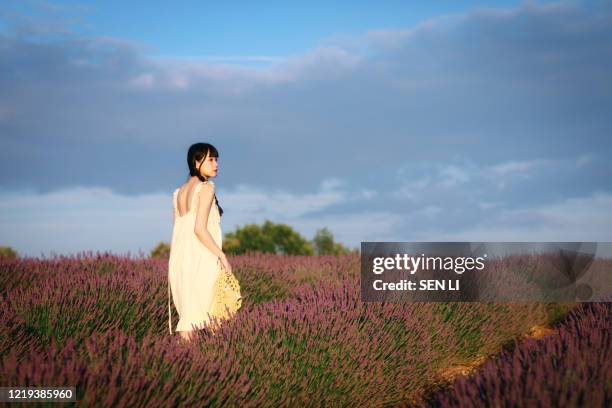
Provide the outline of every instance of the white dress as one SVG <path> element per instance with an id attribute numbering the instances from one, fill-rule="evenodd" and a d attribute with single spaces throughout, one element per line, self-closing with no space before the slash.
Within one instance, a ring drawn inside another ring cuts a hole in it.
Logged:
<path id="1" fill-rule="evenodd" d="M 173 205 L 175 216 L 175 222 L 173 228 L 168 271 L 168 298 L 169 330 L 172 335 L 170 294 L 179 315 L 179 319 L 175 331 L 190 331 L 195 328 L 199 329 L 210 322 L 210 313 L 212 306 L 215 282 L 221 269 L 218 259 L 195 235 L 194 230 L 196 215 L 199 202 L 198 192 L 203 184 L 208 183 L 214 187 L 213 181 L 201 182 L 195 187 L 191 200 L 189 211 L 182 216 L 179 215 L 177 203 L 178 187 L 173 194 Z M 222 248 L 222 239 L 219 210 L 213 199 L 208 218 L 207 229 L 218 246 Z"/>

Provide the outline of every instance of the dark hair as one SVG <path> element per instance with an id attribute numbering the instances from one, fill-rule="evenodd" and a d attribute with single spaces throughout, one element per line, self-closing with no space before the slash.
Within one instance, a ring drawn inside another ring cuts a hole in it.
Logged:
<path id="1" fill-rule="evenodd" d="M 203 182 L 208 180 L 200 174 L 199 167 L 196 167 L 196 162 L 205 159 L 210 153 L 210 157 L 214 157 L 218 158 L 219 156 L 217 149 L 213 145 L 206 143 L 195 143 L 189 147 L 187 155 L 187 160 L 189 171 L 189 177 L 195 176 Z M 219 205 L 218 200 L 215 193 L 214 197 L 217 207 L 219 211 L 220 217 L 223 213 L 223 209 Z"/>

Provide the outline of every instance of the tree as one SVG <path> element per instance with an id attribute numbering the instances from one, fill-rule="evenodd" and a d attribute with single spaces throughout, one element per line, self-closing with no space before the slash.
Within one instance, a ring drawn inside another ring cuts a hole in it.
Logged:
<path id="1" fill-rule="evenodd" d="M 337 254 L 345 254 L 351 251 L 340 243 L 334 242 L 333 234 L 325 227 L 317 231 L 313 240 L 313 244 L 316 255 Z"/>
<path id="2" fill-rule="evenodd" d="M 266 221 L 264 224 L 262 229 L 265 235 L 271 237 L 276 253 L 299 255 L 311 255 L 313 252 L 312 244 L 289 226 L 284 224 L 275 224 L 270 221 Z"/>
<path id="3" fill-rule="evenodd" d="M 358 252 L 358 249 L 350 250 L 340 243 L 334 242 L 333 234 L 326 228 L 318 229 L 312 241 L 306 239 L 288 225 L 266 220 L 262 225 L 248 224 L 241 227 L 237 227 L 235 231 L 226 233 L 223 238 L 222 251 L 228 254 L 243 254 L 249 252 L 256 252 L 295 255 L 307 255 L 346 254 L 353 251 Z M 164 242 L 160 242 L 151 252 L 151 257 L 160 257 L 169 258 L 170 245 Z"/>
<path id="4" fill-rule="evenodd" d="M 234 233 L 231 232 L 224 235 L 222 242 L 222 249 L 224 253 L 232 254 L 239 253 L 240 249 L 240 241 L 236 237 Z"/>
<path id="5" fill-rule="evenodd" d="M 224 238 L 224 248 L 228 253 L 241 254 L 251 251 L 255 252 L 272 253 L 277 253 L 291 255 L 311 255 L 313 252 L 312 244 L 289 226 L 284 224 L 276 224 L 267 219 L 262 226 L 254 224 L 248 224 L 241 228 L 239 226 L 235 232 L 227 233 Z"/>
<path id="6" fill-rule="evenodd" d="M 10 247 L 8 246 L 0 246 L 0 258 L 14 259 L 18 258 L 18 253 Z"/>
<path id="7" fill-rule="evenodd" d="M 161 241 L 163 242 L 159 242 L 157 246 L 152 250 L 150 255 L 151 257 L 164 258 L 169 258 L 170 252 L 170 246 L 168 243 Z"/>

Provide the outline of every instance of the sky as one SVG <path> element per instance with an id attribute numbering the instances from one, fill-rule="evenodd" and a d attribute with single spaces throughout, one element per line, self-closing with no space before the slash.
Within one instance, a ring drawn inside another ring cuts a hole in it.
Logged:
<path id="1" fill-rule="evenodd" d="M 608 162 L 612 149 L 612 5 L 611 1 L 501 1 L 394 1 L 308 2 L 182 2 L 180 9 L 168 2 L 8 1 L 0 4 L 0 243 L 30 257 L 103 250 L 119 254 L 148 252 L 160 241 L 170 242 L 172 226 L 172 191 L 187 180 L 186 150 L 194 142 L 210 142 L 220 151 L 219 174 L 215 181 L 224 232 L 267 219 L 288 224 L 310 240 L 319 228 L 328 227 L 338 241 L 354 249 L 363 241 L 612 241 L 612 167 Z"/>

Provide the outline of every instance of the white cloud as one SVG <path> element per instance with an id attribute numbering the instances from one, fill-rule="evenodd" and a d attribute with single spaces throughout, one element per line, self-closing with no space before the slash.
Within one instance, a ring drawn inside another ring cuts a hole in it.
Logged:
<path id="1" fill-rule="evenodd" d="M 488 209 L 487 216 L 466 227 L 451 228 L 445 223 L 455 215 L 442 205 L 428 204 L 413 210 L 378 210 L 329 213 L 330 207 L 363 200 L 363 190 L 353 193 L 328 187 L 313 193 L 297 194 L 279 190 L 271 191 L 245 186 L 232 189 L 218 189 L 218 196 L 225 213 L 221 220 L 224 233 L 249 223 L 261 223 L 267 219 L 288 224 L 308 238 L 312 238 L 318 228 L 329 227 L 337 240 L 351 247 L 357 247 L 361 241 L 597 241 L 612 241 L 612 194 L 605 192 L 522 208 L 508 208 L 497 202 L 483 202 L 479 209 Z M 160 241 L 169 242 L 171 235 L 172 212 L 170 194 L 162 193 L 146 194 L 131 197 L 117 194 L 106 188 L 74 188 L 45 194 L 6 192 L 0 193 L 0 244 L 10 246 L 23 254 L 35 256 L 52 253 L 71 253 L 87 250 L 107 250 L 120 254 L 129 251 L 134 254 L 141 250 L 147 253 Z"/>
<path id="2" fill-rule="evenodd" d="M 234 55 L 218 56 L 214 55 L 192 56 L 180 56 L 158 55 L 154 57 L 157 60 L 164 60 L 179 64 L 197 62 L 197 61 L 209 63 L 210 62 L 278 62 L 282 61 L 285 57 L 279 56 L 257 55 Z"/>
<path id="3" fill-rule="evenodd" d="M 398 169 L 397 176 L 402 180 L 399 187 L 394 191 L 390 193 L 390 197 L 401 198 L 416 201 L 423 197 L 424 192 L 448 192 L 454 189 L 462 189 L 467 185 L 477 186 L 479 190 L 484 191 L 492 187 L 502 190 L 518 179 L 522 180 L 534 178 L 541 172 L 547 170 L 556 171 L 573 167 L 584 167 L 593 161 L 593 154 L 583 154 L 578 156 L 563 158 L 541 158 L 526 160 L 510 160 L 491 165 L 480 165 L 472 160 L 459 160 L 449 163 L 427 162 L 413 162 Z"/>
<path id="4" fill-rule="evenodd" d="M 263 85 L 280 84 L 288 82 L 322 79 L 329 79 L 355 69 L 363 60 L 362 56 L 341 47 L 324 44 L 303 53 L 281 57 L 263 56 L 214 56 L 188 57 L 154 56 L 146 58 L 152 72 L 137 74 L 126 82 L 127 86 L 143 89 L 193 90 L 203 88 L 227 95 L 242 95 Z M 232 62 L 253 61 L 270 63 L 262 67 L 231 63 Z"/>
<path id="5" fill-rule="evenodd" d="M 377 193 L 376 191 L 367 189 L 362 189 L 360 192 L 360 197 L 366 199 L 371 199 L 375 197 L 376 197 Z"/>
<path id="6" fill-rule="evenodd" d="M 585 98 L 603 101 L 610 64 L 603 40 L 609 33 L 585 13 L 522 4 L 505 12 L 473 12 L 436 18 L 404 30 L 375 30 L 362 35 L 325 39 L 308 52 L 282 56 L 254 55 L 176 57 L 146 55 L 143 45 L 110 37 L 91 38 L 79 35 L 38 44 L 26 36 L 7 36 L 2 39 L 2 60 L 19 76 L 6 76 L 2 92 L 12 109 L 0 109 L 0 123 L 7 125 L 11 146 L 5 146 L 7 168 L 15 167 L 17 158 L 26 156 L 34 146 L 48 145 L 44 158 L 72 155 L 75 167 L 86 165 L 83 136 L 108 148 L 121 140 L 121 150 L 138 150 L 145 146 L 170 154 L 197 137 L 210 137 L 243 152 L 261 149 L 261 138 L 284 152 L 289 171 L 263 170 L 269 182 L 289 188 L 293 179 L 320 180 L 331 174 L 356 175 L 365 164 L 381 168 L 400 161 L 402 152 L 432 158 L 438 153 L 446 161 L 453 150 L 468 155 L 520 162 L 526 159 L 526 145 L 531 155 L 549 154 L 553 145 L 557 154 L 575 151 L 577 146 L 595 145 L 608 126 L 605 103 L 595 112 L 579 102 Z M 409 174 L 415 189 L 459 187 L 479 178 L 461 167 L 448 169 L 429 185 Z M 100 158 L 106 169 L 104 180 L 108 182 L 125 166 L 144 165 L 146 158 L 127 153 L 109 165 L 110 158 Z M 86 184 L 84 177 L 67 171 L 64 160 L 48 161 L 55 185 L 65 184 L 67 179 Z M 320 156 L 327 165 L 314 168 L 300 158 L 305 139 L 313 146 L 327 146 Z M 11 184 L 28 183 L 40 186 L 41 180 L 27 171 L 12 175 Z M 379 154 L 366 159 L 359 150 L 375 140 Z M 502 167 L 493 170 L 509 175 L 531 174 Z M 563 73 L 563 82 L 542 80 L 555 73 Z M 550 61 L 539 58 L 548 51 L 562 58 Z M 262 67 L 240 65 L 240 61 L 269 63 Z M 569 20 L 577 20 L 578 28 L 566 31 Z M 501 180 L 498 185 L 501 189 L 513 182 Z M 446 23 L 460 22 L 446 31 Z"/>
<path id="7" fill-rule="evenodd" d="M 171 197 L 162 193 L 154 193 L 131 196 L 118 195 L 108 188 L 92 188 L 79 187 L 42 194 L 27 191 L 21 192 L 0 192 L 0 239 L 3 245 L 11 246 L 22 254 L 37 256 L 42 254 L 49 255 L 53 252 L 58 253 L 72 253 L 83 250 L 108 250 L 118 253 L 126 253 L 129 249 L 134 255 L 140 249 L 148 253 L 158 241 L 169 240 L 171 233 L 170 226 L 172 222 Z"/>
<path id="8" fill-rule="evenodd" d="M 431 185 L 432 180 L 432 176 L 423 176 L 425 177 L 416 180 L 408 179 L 407 181 L 403 181 L 398 188 L 388 193 L 390 197 L 395 198 L 404 199 L 412 201 L 417 201 L 422 196 L 422 192 L 426 187 Z"/>
<path id="9" fill-rule="evenodd" d="M 482 175 L 492 181 L 498 190 L 501 190 L 505 188 L 512 182 L 515 177 L 522 179 L 528 179 L 532 177 L 535 172 L 547 166 L 550 168 L 561 165 L 566 160 L 536 159 L 531 160 L 525 160 L 519 161 L 513 160 L 489 166 L 483 169 Z"/>
<path id="10" fill-rule="evenodd" d="M 470 170 L 468 169 L 453 165 L 449 165 L 441 168 L 439 171 L 440 182 L 439 183 L 441 187 L 445 188 L 450 187 L 469 182 L 471 178 Z"/>
<path id="11" fill-rule="evenodd" d="M 496 213 L 492 214 L 477 224 L 454 232 L 440 230 L 430 231 L 430 236 L 435 236 L 435 240 L 464 241 L 518 241 L 533 242 L 537 241 L 548 242 L 590 241 L 603 242 L 612 241 L 612 194 L 607 192 L 597 192 L 589 196 L 565 199 L 552 203 L 517 209 L 502 209 Z"/>
<path id="12" fill-rule="evenodd" d="M 344 185 L 344 181 L 338 178 L 327 178 L 321 183 L 322 189 L 325 191 L 333 190 Z"/>
<path id="13" fill-rule="evenodd" d="M 420 211 L 419 212 L 428 217 L 433 217 L 441 213 L 443 210 L 442 208 L 438 206 L 431 205 L 425 207 Z"/>
<path id="14" fill-rule="evenodd" d="M 379 48 L 387 50 L 396 49 L 402 47 L 411 37 L 415 37 L 424 32 L 429 32 L 432 30 L 447 28 L 453 24 L 460 22 L 465 19 L 465 15 L 440 15 L 421 22 L 410 28 L 400 29 L 379 29 L 369 30 L 359 39 L 373 48 Z"/>
<path id="15" fill-rule="evenodd" d="M 130 85 L 136 88 L 149 89 L 153 87 L 154 82 L 154 78 L 153 74 L 149 73 L 142 73 L 129 81 Z"/>
<path id="16" fill-rule="evenodd" d="M 308 238 L 312 238 L 318 228 L 326 227 L 334 234 L 334 240 L 342 243 L 352 248 L 359 247 L 361 241 L 387 241 L 402 240 L 402 234 L 397 232 L 397 225 L 405 219 L 404 214 L 400 214 L 388 211 L 365 211 L 356 213 L 343 213 L 335 215 L 324 215 L 314 218 L 293 220 L 290 225 L 294 226 Z"/>
<path id="17" fill-rule="evenodd" d="M 155 193 L 132 196 L 120 195 L 107 188 L 87 187 L 76 187 L 43 194 L 26 191 L 0 192 L 0 245 L 9 245 L 21 253 L 38 255 L 42 252 L 70 253 L 83 250 L 109 250 L 120 253 L 130 250 L 134 254 L 140 249 L 148 253 L 159 241 L 169 241 L 171 237 L 172 211 L 171 194 Z M 260 223 L 267 219 L 292 225 L 311 239 L 316 229 L 326 226 L 336 233 L 335 227 L 345 228 L 339 233 L 344 237 L 353 236 L 351 231 L 365 231 L 372 226 L 365 225 L 361 228 L 351 227 L 357 215 L 321 216 L 314 213 L 354 200 L 363 200 L 363 192 L 351 193 L 340 189 L 344 184 L 343 180 L 336 178 L 324 179 L 318 192 L 300 194 L 279 190 L 265 190 L 250 186 L 240 185 L 232 189 L 218 188 L 217 196 L 225 212 L 222 218 L 222 227 L 224 232 L 232 231 L 236 226 L 251 223 Z M 364 216 L 381 225 L 373 230 L 383 232 L 392 225 L 384 221 L 382 216 L 368 213 Z"/>
<path id="18" fill-rule="evenodd" d="M 490 209 L 497 207 L 504 203 L 498 202 L 480 202 L 479 204 L 479 208 L 483 210 L 487 210 Z"/>
<path id="19" fill-rule="evenodd" d="M 264 190 L 251 186 L 239 185 L 235 188 L 218 194 L 219 200 L 223 197 L 223 202 L 227 204 L 229 214 L 237 214 L 231 218 L 236 219 L 234 223 L 248 222 L 248 220 L 259 219 L 266 217 L 273 219 L 284 219 L 298 217 L 327 208 L 336 204 L 344 203 L 347 198 L 347 192 L 338 190 L 324 190 L 314 193 L 300 194 L 277 190 Z"/>
<path id="20" fill-rule="evenodd" d="M 493 175 L 498 177 L 501 176 L 505 176 L 512 173 L 521 173 L 525 174 L 532 170 L 537 166 L 552 163 L 551 160 L 536 159 L 538 160 L 512 161 L 510 161 L 491 166 L 489 168 Z"/>
<path id="21" fill-rule="evenodd" d="M 585 154 L 580 156 L 576 159 L 576 161 L 575 166 L 578 168 L 583 167 L 593 162 L 593 155 L 589 154 Z"/>

